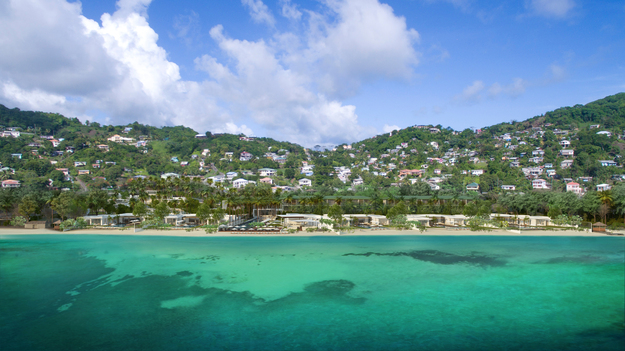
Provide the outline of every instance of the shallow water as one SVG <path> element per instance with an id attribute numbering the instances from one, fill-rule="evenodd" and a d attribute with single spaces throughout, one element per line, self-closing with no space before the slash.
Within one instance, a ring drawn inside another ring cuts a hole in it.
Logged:
<path id="1" fill-rule="evenodd" d="M 545 350 L 625 350 L 625 241 L 621 238 L 571 237 L 403 236 L 187 238 L 182 237 L 56 236 L 0 236 L 0 344 L 3 350 L 196 350 L 200 349 L 255 350 Z"/>

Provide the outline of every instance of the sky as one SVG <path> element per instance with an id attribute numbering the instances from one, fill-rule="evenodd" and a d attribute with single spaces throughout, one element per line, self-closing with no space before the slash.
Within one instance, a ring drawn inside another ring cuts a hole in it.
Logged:
<path id="1" fill-rule="evenodd" d="M 463 0 L 180 0 L 176 1 L 156 0 L 0 0 L 0 103 L 8 107 L 56 113 L 104 124 L 123 125 L 136 122 L 157 126 L 185 125 L 199 132 L 222 132 L 272 138 L 304 145 L 348 143 L 401 128 L 422 124 L 439 125 L 459 130 L 527 119 L 561 107 L 582 104 L 625 91 L 625 1 L 557 0 L 481 1 Z"/>

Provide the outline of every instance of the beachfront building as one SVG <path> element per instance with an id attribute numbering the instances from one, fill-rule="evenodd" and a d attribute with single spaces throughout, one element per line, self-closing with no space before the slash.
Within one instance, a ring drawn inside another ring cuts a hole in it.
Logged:
<path id="1" fill-rule="evenodd" d="M 107 214 L 95 215 L 83 216 L 82 218 L 86 221 L 88 225 L 93 226 L 109 226 L 120 225 L 125 226 L 140 221 L 140 218 L 136 216 L 131 213 L 124 213 L 122 214 Z"/>
<path id="2" fill-rule="evenodd" d="M 283 225 L 286 229 L 304 230 L 307 228 L 320 228 L 322 225 L 320 221 L 323 217 L 321 215 L 311 214 L 286 214 L 276 216 L 282 221 Z"/>

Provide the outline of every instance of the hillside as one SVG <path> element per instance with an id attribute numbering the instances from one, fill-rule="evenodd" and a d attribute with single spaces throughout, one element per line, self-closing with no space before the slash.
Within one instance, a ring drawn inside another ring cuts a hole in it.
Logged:
<path id="1" fill-rule="evenodd" d="M 165 173 L 209 177 L 236 171 L 237 177 L 257 181 L 260 177 L 258 168 L 278 169 L 273 184 L 294 186 L 303 178 L 311 179 L 312 185 L 325 193 L 366 194 L 370 189 L 395 188 L 392 192 L 403 195 L 448 195 L 466 192 L 469 184 L 478 184 L 480 192 L 501 191 L 501 185 L 510 185 L 525 191 L 534 189 L 534 178 L 546 179 L 553 190 L 565 190 L 565 180 L 584 178 L 589 185 L 611 182 L 614 175 L 623 174 L 622 169 L 600 164 L 600 160 L 619 163 L 624 149 L 623 132 L 625 128 L 625 92 L 587 104 L 561 108 L 520 122 L 502 123 L 476 130 L 457 131 L 440 126 L 424 125 L 410 127 L 325 151 L 308 151 L 298 145 L 266 138 L 249 138 L 242 135 L 218 134 L 199 135 L 192 129 L 181 126 L 160 128 L 134 123 L 123 126 L 110 126 L 86 122 L 56 114 L 8 109 L 0 104 L 0 124 L 6 131 L 0 139 L 0 161 L 5 170 L 0 176 L 42 186 L 52 179 L 55 188 L 78 186 L 73 180 L 80 175 L 81 181 L 89 187 L 121 187 L 133 176 L 159 176 Z M 12 127 L 20 137 L 11 137 L 7 134 Z M 572 156 L 561 151 L 572 149 Z M 117 134 L 118 141 L 107 140 Z"/>

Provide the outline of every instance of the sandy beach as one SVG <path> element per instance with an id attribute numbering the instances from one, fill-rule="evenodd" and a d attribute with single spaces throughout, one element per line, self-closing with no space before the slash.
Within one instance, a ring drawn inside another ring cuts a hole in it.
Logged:
<path id="1" fill-rule="evenodd" d="M 234 232 L 219 232 L 207 234 L 202 230 L 187 231 L 183 229 L 161 230 L 145 230 L 135 233 L 132 228 L 123 230 L 116 228 L 75 230 L 64 232 L 48 229 L 31 229 L 9 228 L 0 228 L 0 237 L 3 235 L 125 235 L 150 236 L 195 237 L 229 237 L 256 236 L 260 237 L 267 236 L 336 236 L 340 234 L 332 232 L 297 232 L 292 234 L 286 233 L 269 234 Z M 416 230 L 394 230 L 388 229 L 380 230 L 362 229 L 351 232 L 343 232 L 339 235 L 346 236 L 373 235 L 379 236 L 382 235 L 435 235 L 458 236 L 468 235 L 511 236 L 573 236 L 612 237 L 616 236 L 603 233 L 595 233 L 586 231 L 564 230 L 528 230 L 519 232 L 515 230 L 504 230 L 498 229 L 490 231 L 480 231 L 458 230 L 443 228 L 430 228 L 423 232 Z M 623 231 L 614 233 L 623 236 Z"/>

